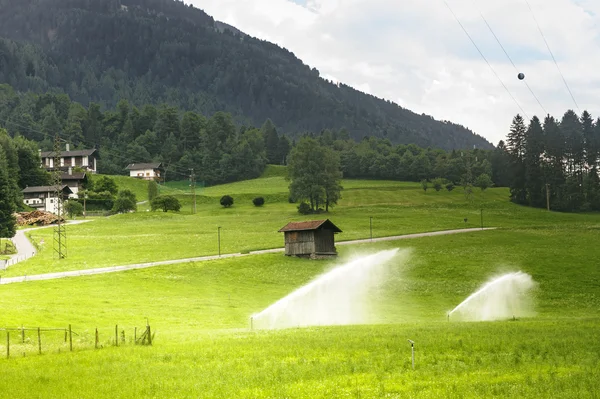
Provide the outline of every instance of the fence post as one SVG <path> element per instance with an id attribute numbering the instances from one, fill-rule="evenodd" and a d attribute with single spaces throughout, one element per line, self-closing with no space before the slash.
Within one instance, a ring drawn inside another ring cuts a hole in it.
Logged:
<path id="1" fill-rule="evenodd" d="M 115 345 L 118 347 L 119 346 L 118 341 L 118 325 L 116 325 L 115 328 Z"/>
<path id="2" fill-rule="evenodd" d="M 10 337 L 8 329 L 7 332 L 7 360 L 10 356 Z"/>
<path id="3" fill-rule="evenodd" d="M 42 354 L 41 337 L 41 331 L 39 326 L 38 328 L 38 340 L 39 352 L 40 356 Z"/>
<path id="4" fill-rule="evenodd" d="M 137 327 L 134 327 L 134 344 L 137 344 Z"/>
<path id="5" fill-rule="evenodd" d="M 69 337 L 70 347 L 70 351 L 74 350 L 73 349 L 72 344 L 72 333 L 71 324 L 69 324 Z"/>
<path id="6" fill-rule="evenodd" d="M 150 325 L 147 326 L 148 335 L 148 339 L 149 345 L 152 345 L 152 338 Z"/>
<path id="7" fill-rule="evenodd" d="M 22 324 L 22 329 L 21 333 L 22 337 L 22 343 L 24 343 L 25 336 L 25 332 L 24 327 Z"/>
<path id="8" fill-rule="evenodd" d="M 97 350 L 98 346 L 99 337 L 98 333 L 98 329 L 96 326 L 95 335 L 95 347 Z"/>

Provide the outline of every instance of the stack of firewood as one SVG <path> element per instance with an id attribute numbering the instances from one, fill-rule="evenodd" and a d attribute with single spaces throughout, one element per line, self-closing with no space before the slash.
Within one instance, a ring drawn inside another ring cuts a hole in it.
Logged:
<path id="1" fill-rule="evenodd" d="M 58 221 L 58 217 L 55 214 L 48 212 L 36 210 L 31 212 L 20 212 L 15 214 L 18 226 L 35 225 L 47 225 L 59 222 Z M 63 217 L 62 222 L 65 221 Z"/>

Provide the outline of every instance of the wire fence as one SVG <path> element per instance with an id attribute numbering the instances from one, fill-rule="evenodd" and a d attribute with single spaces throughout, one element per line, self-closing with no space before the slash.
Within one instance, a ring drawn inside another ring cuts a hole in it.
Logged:
<path id="1" fill-rule="evenodd" d="M 72 352 L 78 350 L 101 349 L 106 346 L 145 345 L 152 345 L 155 335 L 152 331 L 150 325 L 141 327 L 131 326 L 126 327 L 115 325 L 114 329 L 110 328 L 99 328 L 74 331 L 71 325 L 64 327 L 10 327 L 0 328 L 0 332 L 5 332 L 5 340 L 0 339 L 0 354 L 5 354 L 6 359 L 51 353 Z"/>
<path id="2" fill-rule="evenodd" d="M 22 262 L 32 257 L 37 253 L 33 252 L 16 256 L 9 258 L 11 259 L 5 260 L 0 260 L 0 270 L 5 271 L 8 267 L 12 266 L 17 263 Z"/>

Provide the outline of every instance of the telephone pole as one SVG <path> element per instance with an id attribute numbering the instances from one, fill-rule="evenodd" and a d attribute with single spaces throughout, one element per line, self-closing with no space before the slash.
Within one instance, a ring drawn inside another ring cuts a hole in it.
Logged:
<path id="1" fill-rule="evenodd" d="M 61 140 L 58 134 L 56 133 L 54 143 L 54 170 L 52 175 L 52 179 L 54 187 L 55 212 L 57 216 L 57 225 L 54 229 L 54 250 L 59 260 L 67 257 L 67 242 L 66 229 L 63 223 L 64 210 L 62 184 L 61 159 Z"/>
<path id="2" fill-rule="evenodd" d="M 190 180 L 191 184 L 190 185 L 193 198 L 192 207 L 192 214 L 196 214 L 196 196 L 195 181 L 195 177 L 194 170 L 195 169 L 191 168 Z"/>

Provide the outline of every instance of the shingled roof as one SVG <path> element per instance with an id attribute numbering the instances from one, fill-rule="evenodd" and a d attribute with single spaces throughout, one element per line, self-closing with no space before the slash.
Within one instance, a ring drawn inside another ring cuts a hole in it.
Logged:
<path id="1" fill-rule="evenodd" d="M 62 150 L 60 156 L 63 157 L 69 157 L 86 156 L 90 156 L 97 152 L 97 150 L 95 149 L 88 149 L 86 150 L 63 151 Z M 55 156 L 55 152 L 53 151 L 49 151 L 51 152 L 41 152 L 40 154 L 41 158 L 51 158 Z"/>
<path id="2" fill-rule="evenodd" d="M 130 164 L 125 168 L 128 170 L 136 170 L 155 169 L 159 169 L 162 167 L 162 163 L 158 162 L 159 163 L 138 163 Z"/>
<path id="3" fill-rule="evenodd" d="M 298 231 L 315 230 L 323 228 L 327 228 L 332 230 L 335 232 L 342 232 L 339 228 L 332 223 L 329 219 L 324 220 L 311 221 L 297 222 L 291 222 L 289 223 L 278 231 L 279 232 Z"/>
<path id="4" fill-rule="evenodd" d="M 56 186 L 33 186 L 31 187 L 27 187 L 21 191 L 23 192 L 21 193 L 41 193 L 54 192 L 56 188 Z M 69 187 L 68 185 L 62 185 L 61 188 L 62 191 L 67 191 L 68 193 L 72 193 L 72 191 Z"/>

